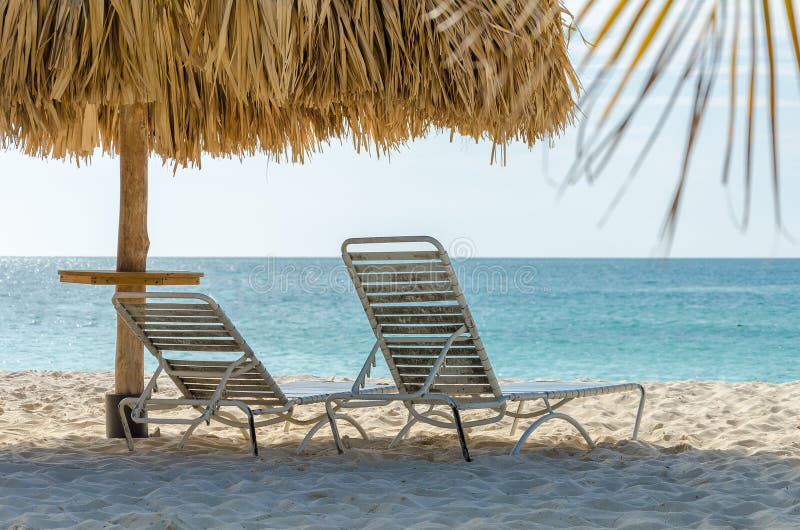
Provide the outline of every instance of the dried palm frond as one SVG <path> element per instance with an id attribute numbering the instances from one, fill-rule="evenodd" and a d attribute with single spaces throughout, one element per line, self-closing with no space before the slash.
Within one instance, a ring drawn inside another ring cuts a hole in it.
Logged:
<path id="1" fill-rule="evenodd" d="M 215 156 L 246 155 L 260 151 L 301 161 L 330 138 L 349 136 L 357 147 L 382 153 L 437 128 L 477 139 L 488 138 L 498 147 L 517 139 L 529 144 L 561 132 L 572 119 L 577 80 L 568 59 L 562 8 L 558 0 L 473 0 L 458 3 L 427 0 L 0 0 L 0 142 L 39 156 L 88 156 L 96 147 L 112 153 L 117 142 L 117 123 L 120 106 L 133 103 L 149 104 L 150 150 L 181 165 L 198 164 L 203 153 Z"/>
<path id="2" fill-rule="evenodd" d="M 588 21 L 598 22 L 596 34 L 586 36 L 592 44 L 583 61 L 584 66 L 603 54 L 608 58 L 593 75 L 583 75 L 586 89 L 579 105 L 586 116 L 580 125 L 576 160 L 564 184 L 574 183 L 583 176 L 592 181 L 605 170 L 616 151 L 630 135 L 632 122 L 652 96 L 657 83 L 671 85 L 670 94 L 660 118 L 650 125 L 652 131 L 609 210 L 613 209 L 642 166 L 643 162 L 661 134 L 667 118 L 675 109 L 676 102 L 683 91 L 689 91 L 692 103 L 689 113 L 686 143 L 678 172 L 678 181 L 663 224 L 662 235 L 667 246 L 672 240 L 692 158 L 715 84 L 721 80 L 725 84 L 728 114 L 726 123 L 715 131 L 722 130 L 725 146 L 720 155 L 722 184 L 729 186 L 738 109 L 745 108 L 743 181 L 744 197 L 740 225 L 744 230 L 749 222 L 757 98 L 764 97 L 770 149 L 775 225 L 782 231 L 778 122 L 779 109 L 777 65 L 781 54 L 800 72 L 800 44 L 793 0 L 615 0 L 609 2 L 575 0 L 581 6 L 575 24 L 579 29 Z M 777 47 L 775 38 L 776 21 L 785 21 L 789 46 Z M 761 72 L 765 72 L 766 93 L 762 96 L 757 89 Z M 629 88 L 636 74 L 643 80 L 640 89 Z M 635 95 L 625 104 L 620 96 L 627 89 Z M 742 76 L 746 90 L 739 92 Z M 723 67 L 730 70 L 723 76 Z"/>

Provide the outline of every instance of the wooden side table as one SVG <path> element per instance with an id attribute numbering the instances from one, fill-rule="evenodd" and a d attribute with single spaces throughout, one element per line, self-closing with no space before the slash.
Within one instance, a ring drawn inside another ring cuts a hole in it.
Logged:
<path id="1" fill-rule="evenodd" d="M 119 418 L 117 406 L 121 399 L 132 396 L 138 397 L 144 389 L 144 367 L 143 346 L 139 341 L 128 329 L 125 323 L 118 316 L 115 364 L 115 392 L 106 394 L 106 433 L 109 438 L 124 438 L 124 431 Z M 200 272 L 180 271 L 161 271 L 123 272 L 107 270 L 59 270 L 60 282 L 96 285 L 114 285 L 117 292 L 144 292 L 148 286 L 198 285 L 204 274 Z M 147 437 L 147 425 L 129 422 L 133 435 L 139 438 Z"/>

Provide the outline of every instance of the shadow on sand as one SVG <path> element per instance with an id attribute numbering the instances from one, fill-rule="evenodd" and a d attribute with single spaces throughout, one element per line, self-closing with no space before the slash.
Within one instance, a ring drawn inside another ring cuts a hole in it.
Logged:
<path id="1" fill-rule="evenodd" d="M 390 439 L 350 440 L 351 450 L 338 456 L 326 439 L 313 442 L 307 455 L 296 457 L 293 444 L 270 445 L 267 435 L 263 439 L 261 456 L 254 458 L 243 441 L 211 435 L 193 438 L 183 452 L 176 449 L 178 438 L 172 435 L 137 442 L 137 451 L 129 454 L 122 441 L 70 435 L 55 447 L 8 445 L 0 448 L 0 520 L 13 527 L 69 526 L 81 523 L 88 527 L 113 525 L 162 528 L 232 525 L 239 527 L 289 526 L 400 527 L 419 525 L 432 528 L 457 526 L 674 528 L 679 527 L 758 528 L 800 527 L 800 461 L 788 452 L 753 452 L 697 449 L 686 444 L 659 446 L 643 442 L 602 443 L 590 453 L 577 442 L 565 444 L 532 443 L 520 456 L 507 456 L 512 445 L 477 437 L 473 441 L 475 462 L 462 462 L 455 438 L 444 436 L 413 437 L 393 450 L 385 449 Z"/>

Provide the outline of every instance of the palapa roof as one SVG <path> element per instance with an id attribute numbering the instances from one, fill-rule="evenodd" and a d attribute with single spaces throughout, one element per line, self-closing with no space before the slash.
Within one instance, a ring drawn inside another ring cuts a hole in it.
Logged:
<path id="1" fill-rule="evenodd" d="M 357 147 L 383 152 L 437 128 L 477 139 L 486 137 L 500 146 L 515 138 L 530 145 L 546 136 L 558 134 L 572 119 L 577 81 L 566 51 L 565 25 L 560 0 L 179 0 L 0 0 L 0 142 L 36 156 L 88 156 L 97 146 L 107 153 L 115 150 L 119 106 L 134 103 L 148 103 L 152 151 L 181 165 L 199 163 L 201 155 L 247 155 L 260 151 L 301 161 L 328 139 L 349 136 Z"/>

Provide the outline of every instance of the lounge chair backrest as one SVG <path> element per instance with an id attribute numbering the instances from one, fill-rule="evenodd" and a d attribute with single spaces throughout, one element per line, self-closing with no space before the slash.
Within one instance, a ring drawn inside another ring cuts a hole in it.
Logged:
<path id="1" fill-rule="evenodd" d="M 342 255 L 398 390 L 407 393 L 417 392 L 432 372 L 434 364 L 449 336 L 462 329 L 448 352 L 443 364 L 427 393 L 445 393 L 457 401 L 486 400 L 487 396 L 501 397 L 501 391 L 462 292 L 447 252 L 437 240 L 423 236 L 407 237 L 348 238 L 342 245 Z M 400 250 L 399 246 L 413 248 Z"/>
<path id="2" fill-rule="evenodd" d="M 284 405 L 288 399 L 225 314 L 213 299 L 203 294 L 190 293 L 148 292 L 144 293 L 117 293 L 113 298 L 113 303 L 119 315 L 159 363 L 187 399 L 206 399 L 211 397 L 229 368 L 234 367 L 220 399 L 239 400 L 254 408 L 266 408 Z"/>

